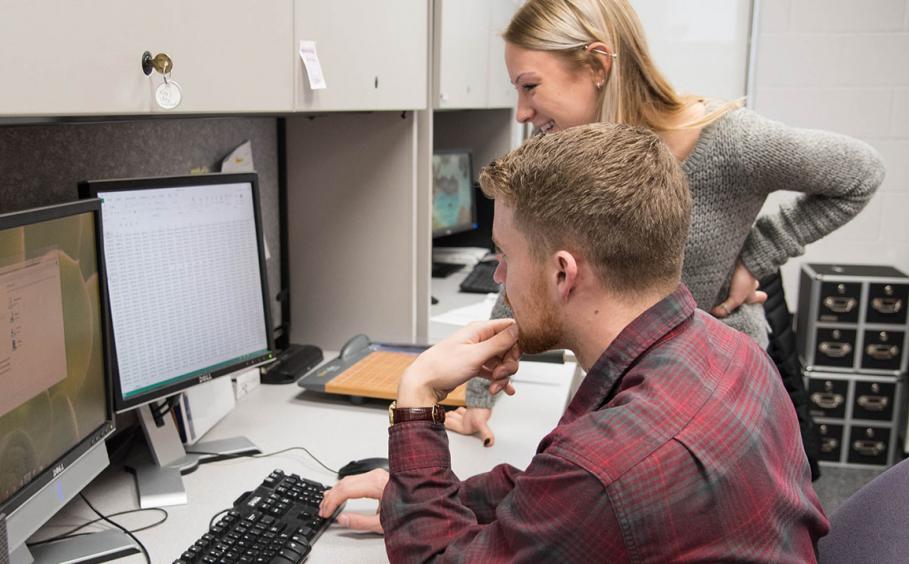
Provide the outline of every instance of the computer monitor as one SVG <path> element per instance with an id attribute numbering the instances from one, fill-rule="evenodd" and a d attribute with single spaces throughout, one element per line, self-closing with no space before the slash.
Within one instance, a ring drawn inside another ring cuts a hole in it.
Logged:
<path id="1" fill-rule="evenodd" d="M 114 429 L 110 391 L 106 284 L 101 246 L 100 204 L 96 199 L 0 216 L 0 406 L 0 512 L 5 516 L 11 562 L 30 562 L 32 555 L 24 541 L 88 484 L 109 462 L 104 440 Z M 66 555 L 67 561 L 80 561 L 77 553 L 92 544 L 85 556 L 102 552 L 110 557 L 135 552 L 128 538 L 117 541 L 114 546 L 92 545 L 99 537 L 88 536 L 66 546 L 58 543 L 43 546 L 47 560 L 62 561 L 48 554 Z"/>
<path id="2" fill-rule="evenodd" d="M 466 150 L 438 150 L 433 154 L 432 165 L 433 172 L 432 227 L 433 239 L 478 228 L 471 152 Z"/>
<path id="3" fill-rule="evenodd" d="M 141 507 L 183 504 L 187 501 L 181 475 L 195 469 L 199 462 L 222 455 L 258 451 L 248 440 L 241 438 L 194 444 L 194 450 L 208 455 L 186 453 L 172 417 L 169 413 L 179 392 L 191 386 L 272 360 L 274 351 L 256 175 L 252 173 L 87 181 L 80 184 L 80 196 L 100 198 L 104 225 L 105 255 L 114 337 L 114 401 L 117 412 L 136 408 L 154 462 L 131 464 L 137 475 Z"/>

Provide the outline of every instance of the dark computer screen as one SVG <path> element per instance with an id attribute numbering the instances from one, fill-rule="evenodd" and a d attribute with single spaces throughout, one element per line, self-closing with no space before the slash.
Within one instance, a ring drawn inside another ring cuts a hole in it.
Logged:
<path id="1" fill-rule="evenodd" d="M 433 237 L 440 237 L 477 228 L 475 192 L 473 181 L 472 158 L 470 152 L 465 150 L 452 150 L 434 152 L 432 163 L 433 174 L 432 227 Z"/>
<path id="2" fill-rule="evenodd" d="M 163 398 L 210 378 L 263 362 L 274 355 L 259 210 L 257 178 L 255 174 L 217 174 L 201 176 L 93 181 L 80 185 L 81 194 L 101 198 L 104 223 L 105 251 L 115 343 L 115 403 L 118 411 Z"/>
<path id="3" fill-rule="evenodd" d="M 85 201 L 0 216 L 0 512 L 10 514 L 53 480 L 64 475 L 83 453 L 98 443 L 113 429 L 107 369 L 106 295 L 104 288 L 103 262 L 99 260 L 99 202 Z M 40 523 L 18 524 L 19 529 L 34 530 Z M 54 496 L 74 495 L 60 490 Z"/>

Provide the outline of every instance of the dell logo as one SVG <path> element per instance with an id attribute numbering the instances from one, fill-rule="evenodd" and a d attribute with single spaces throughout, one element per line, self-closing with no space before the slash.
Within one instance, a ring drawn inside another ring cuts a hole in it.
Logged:
<path id="1" fill-rule="evenodd" d="M 53 468 L 53 477 L 55 478 L 63 472 L 65 468 L 63 464 L 61 464 Z"/>
<path id="2" fill-rule="evenodd" d="M 211 374 L 206 374 L 208 375 L 203 375 L 199 377 L 198 382 L 201 383 L 207 382 L 211 380 L 212 378 Z"/>

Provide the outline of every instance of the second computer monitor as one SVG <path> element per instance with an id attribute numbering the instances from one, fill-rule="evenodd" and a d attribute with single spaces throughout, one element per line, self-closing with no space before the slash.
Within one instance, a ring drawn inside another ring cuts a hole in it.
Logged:
<path id="1" fill-rule="evenodd" d="M 116 354 L 115 405 L 119 411 L 169 396 L 185 388 L 229 372 L 272 358 L 273 344 L 259 212 L 257 177 L 254 173 L 180 177 L 92 181 L 80 185 L 81 195 L 101 198 L 104 223 L 105 251 Z"/>
<path id="2" fill-rule="evenodd" d="M 473 180 L 472 157 L 468 150 L 439 150 L 434 153 L 432 162 L 433 168 L 432 230 L 434 238 L 475 229 L 477 225 L 475 191 Z"/>

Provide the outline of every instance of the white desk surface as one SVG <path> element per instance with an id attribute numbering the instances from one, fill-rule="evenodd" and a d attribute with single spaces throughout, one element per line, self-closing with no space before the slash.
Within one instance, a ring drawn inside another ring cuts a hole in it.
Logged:
<path id="1" fill-rule="evenodd" d="M 266 454 L 292 446 L 304 446 L 331 468 L 339 468 L 350 460 L 387 455 L 387 405 L 379 402 L 356 406 L 345 399 L 309 394 L 294 385 L 273 386 L 261 385 L 239 400 L 236 407 L 203 438 L 209 440 L 244 434 Z M 497 439 L 493 448 L 484 448 L 478 438 L 449 434 L 454 472 L 462 479 L 491 469 L 494 465 L 506 462 L 522 468 L 528 465 L 540 440 L 554 427 L 566 405 L 574 364 L 524 363 L 518 375 L 524 374 L 541 383 L 519 382 L 517 396 L 502 396 L 491 419 Z M 160 526 L 136 534 L 146 546 L 154 563 L 173 561 L 205 531 L 213 514 L 229 507 L 240 494 L 257 486 L 270 471 L 277 468 L 328 484 L 334 483 L 335 477 L 299 450 L 267 458 L 230 460 L 203 465 L 183 478 L 190 502 L 186 505 L 166 508 L 170 518 Z M 307 562 L 337 564 L 387 561 L 382 537 L 331 527 L 316 542 Z M 134 479 L 120 467 L 111 466 L 83 492 L 105 514 L 138 508 Z M 39 533 L 44 539 L 95 517 L 77 497 Z M 159 519 L 156 511 L 117 518 L 125 526 L 135 529 Z M 348 510 L 375 512 L 376 502 L 364 500 L 348 503 Z M 123 562 L 143 562 L 141 555 L 132 555 Z"/>

